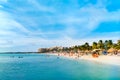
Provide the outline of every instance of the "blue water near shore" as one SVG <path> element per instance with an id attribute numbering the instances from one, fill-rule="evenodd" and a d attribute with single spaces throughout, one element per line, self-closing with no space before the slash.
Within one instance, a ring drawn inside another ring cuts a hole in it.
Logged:
<path id="1" fill-rule="evenodd" d="M 34 54 L 0 54 L 0 80 L 120 80 L 120 67 L 118 66 L 109 65 L 93 62 L 86 61 L 82 60 L 74 60 L 68 59 L 61 57 L 57 58 L 59 57 L 52 55 L 48 56 L 47 54 L 38 54 L 32 53 Z"/>

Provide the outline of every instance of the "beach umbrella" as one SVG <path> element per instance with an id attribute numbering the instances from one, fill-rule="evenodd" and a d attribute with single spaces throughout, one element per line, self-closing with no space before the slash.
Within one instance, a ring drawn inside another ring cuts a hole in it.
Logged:
<path id="1" fill-rule="evenodd" d="M 90 50 L 85 50 L 86 53 L 90 52 L 88 51 Z"/>
<path id="2" fill-rule="evenodd" d="M 110 52 L 115 52 L 117 50 L 113 48 L 111 48 L 106 52 L 112 53 Z"/>
<path id="3" fill-rule="evenodd" d="M 120 52 L 120 49 L 117 51 Z"/>
<path id="4" fill-rule="evenodd" d="M 95 49 L 92 51 L 101 51 L 101 49 Z"/>

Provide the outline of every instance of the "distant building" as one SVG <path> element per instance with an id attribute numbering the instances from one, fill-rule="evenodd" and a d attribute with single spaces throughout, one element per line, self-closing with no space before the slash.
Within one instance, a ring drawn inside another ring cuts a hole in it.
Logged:
<path id="1" fill-rule="evenodd" d="M 39 48 L 38 51 L 39 53 L 43 53 L 47 52 L 47 48 Z"/>
<path id="2" fill-rule="evenodd" d="M 48 48 L 39 48 L 38 51 L 39 53 L 43 53 L 52 52 L 54 53 L 57 52 L 63 48 L 64 47 L 52 47 Z"/>

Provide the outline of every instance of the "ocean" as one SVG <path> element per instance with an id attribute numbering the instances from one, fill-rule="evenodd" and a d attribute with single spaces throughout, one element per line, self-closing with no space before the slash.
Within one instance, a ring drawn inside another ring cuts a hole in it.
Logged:
<path id="1" fill-rule="evenodd" d="M 105 64 L 94 62 L 83 60 L 74 59 L 70 59 L 62 57 L 54 56 L 56 55 L 39 54 L 35 53 L 27 54 L 14 54 L 8 53 L 10 54 L 0 54 L 0 80 L 120 80 L 120 66 L 117 66 Z"/>

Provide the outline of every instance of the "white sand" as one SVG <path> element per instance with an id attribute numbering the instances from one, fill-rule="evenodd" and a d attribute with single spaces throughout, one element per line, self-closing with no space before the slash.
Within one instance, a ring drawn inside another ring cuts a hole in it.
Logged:
<path id="1" fill-rule="evenodd" d="M 93 58 L 91 55 L 87 55 L 81 56 L 78 58 L 77 56 L 73 55 L 74 56 L 65 55 L 61 54 L 60 56 L 68 58 L 73 59 L 86 60 L 93 61 L 105 64 L 117 65 L 120 66 L 120 56 L 112 55 L 113 56 L 107 55 L 102 55 L 97 58 Z"/>
<path id="2" fill-rule="evenodd" d="M 98 58 L 94 58 L 91 56 L 83 56 L 82 59 L 92 61 L 94 61 L 107 64 L 118 65 L 120 66 L 120 56 L 114 56 L 116 55 L 110 56 L 106 55 L 108 56 L 99 56 Z"/>

